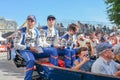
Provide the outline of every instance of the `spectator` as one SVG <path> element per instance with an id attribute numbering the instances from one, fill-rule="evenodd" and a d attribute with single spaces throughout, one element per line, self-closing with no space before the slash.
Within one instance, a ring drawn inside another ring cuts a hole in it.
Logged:
<path id="1" fill-rule="evenodd" d="M 114 57 L 114 53 L 113 53 L 111 48 L 112 46 L 104 44 L 101 46 L 99 46 L 99 55 L 100 57 L 94 62 L 92 66 L 92 70 L 91 71 L 95 73 L 105 74 L 117 76 L 120 76 L 120 71 L 118 71 L 120 68 L 120 64 L 116 63 L 113 59 Z"/>
<path id="2" fill-rule="evenodd" d="M 78 60 L 77 58 L 74 62 L 74 64 L 72 68 L 74 70 L 79 70 L 86 71 L 90 71 L 91 69 L 92 63 L 95 61 L 90 60 L 89 56 L 88 55 L 88 49 L 85 47 L 81 47 L 78 52 Z"/>

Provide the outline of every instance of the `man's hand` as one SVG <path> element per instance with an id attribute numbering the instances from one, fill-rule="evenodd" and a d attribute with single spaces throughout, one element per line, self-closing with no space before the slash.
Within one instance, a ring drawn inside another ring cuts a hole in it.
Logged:
<path id="1" fill-rule="evenodd" d="M 91 59 L 87 57 L 83 57 L 83 61 L 82 59 L 83 63 L 85 63 L 89 61 Z"/>
<path id="2" fill-rule="evenodd" d="M 34 48 L 36 47 L 30 47 L 30 51 L 37 53 L 39 52 Z"/>
<path id="3" fill-rule="evenodd" d="M 115 76 L 120 77 L 120 71 L 117 71 L 115 74 Z"/>

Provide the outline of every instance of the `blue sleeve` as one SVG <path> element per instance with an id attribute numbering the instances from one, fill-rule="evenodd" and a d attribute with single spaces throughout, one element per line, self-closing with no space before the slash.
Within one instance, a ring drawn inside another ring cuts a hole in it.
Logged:
<path id="1" fill-rule="evenodd" d="M 67 40 L 68 40 L 69 36 L 70 35 L 66 34 L 60 37 L 62 40 L 63 38 Z"/>
<path id="2" fill-rule="evenodd" d="M 30 47 L 26 47 L 26 50 L 30 50 Z"/>

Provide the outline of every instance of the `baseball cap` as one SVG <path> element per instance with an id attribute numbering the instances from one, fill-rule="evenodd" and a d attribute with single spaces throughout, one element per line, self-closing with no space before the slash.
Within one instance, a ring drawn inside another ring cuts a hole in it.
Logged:
<path id="1" fill-rule="evenodd" d="M 57 19 L 52 15 L 49 15 L 47 18 L 47 20 L 51 18 L 53 19 Z"/>
<path id="2" fill-rule="evenodd" d="M 96 49 L 98 54 L 102 54 L 105 50 L 110 49 L 112 49 L 112 45 L 107 42 L 105 43 L 101 43 L 96 46 Z"/>
<path id="3" fill-rule="evenodd" d="M 36 17 L 33 15 L 29 15 L 27 18 L 27 20 L 31 20 L 36 21 Z"/>

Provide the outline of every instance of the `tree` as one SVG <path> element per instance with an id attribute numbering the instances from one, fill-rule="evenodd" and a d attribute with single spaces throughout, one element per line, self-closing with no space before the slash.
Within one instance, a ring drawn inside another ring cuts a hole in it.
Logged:
<path id="1" fill-rule="evenodd" d="M 105 2 L 107 5 L 107 13 L 110 21 L 118 26 L 120 25 L 120 0 L 105 0 Z"/>

